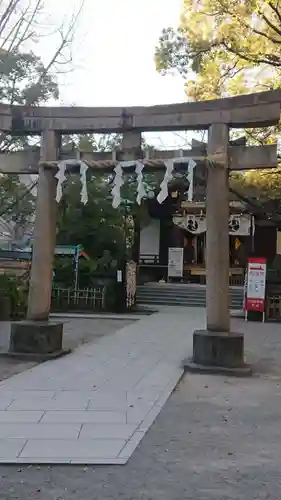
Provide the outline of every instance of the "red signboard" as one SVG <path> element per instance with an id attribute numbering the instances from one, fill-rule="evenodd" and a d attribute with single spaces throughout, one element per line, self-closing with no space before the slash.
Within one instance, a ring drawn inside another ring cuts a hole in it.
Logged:
<path id="1" fill-rule="evenodd" d="M 245 302 L 245 311 L 258 311 L 264 313 L 265 307 L 265 301 L 266 279 L 266 258 L 261 258 L 254 257 L 248 259 L 248 264 L 246 285 Z"/>

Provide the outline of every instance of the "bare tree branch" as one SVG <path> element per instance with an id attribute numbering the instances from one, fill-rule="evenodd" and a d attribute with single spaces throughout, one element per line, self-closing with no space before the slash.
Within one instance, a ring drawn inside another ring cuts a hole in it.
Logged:
<path id="1" fill-rule="evenodd" d="M 64 68 L 63 72 L 69 70 L 68 66 L 72 59 L 71 54 L 71 49 L 75 33 L 76 25 L 84 7 L 85 0 L 79 0 L 79 8 L 74 11 L 68 23 L 64 21 L 54 29 L 50 22 L 50 17 L 46 25 L 46 12 L 44 12 L 44 0 L 0 0 L 0 101 L 6 102 L 11 105 L 18 104 L 23 104 L 31 106 L 37 105 L 41 102 L 45 102 L 50 98 L 58 98 L 58 86 L 57 75 L 61 72 L 60 67 Z M 50 26 L 53 32 L 47 36 L 59 36 L 58 44 L 46 65 L 36 54 L 36 45 L 34 54 L 31 45 L 39 40 Z M 12 138 L 0 133 L 0 151 L 8 151 L 19 147 L 24 144 L 25 138 Z M 45 22 L 41 19 L 45 13 Z"/>

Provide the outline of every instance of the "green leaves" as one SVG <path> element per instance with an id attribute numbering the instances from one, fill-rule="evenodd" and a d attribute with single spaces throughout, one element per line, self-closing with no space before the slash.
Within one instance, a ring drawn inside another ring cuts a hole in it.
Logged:
<path id="1" fill-rule="evenodd" d="M 187 100 L 204 100 L 279 88 L 281 84 L 281 3 L 277 0 L 183 0 L 181 20 L 178 30 L 170 28 L 164 29 L 155 51 L 155 61 L 157 70 L 163 74 L 176 71 L 184 77 Z M 250 194 L 263 203 L 267 200 L 281 200 L 281 177 L 279 168 L 275 171 L 253 171 L 231 176 L 231 186 L 244 194 Z M 249 144 L 264 144 L 275 143 L 280 136 L 280 126 L 264 129 L 245 130 Z"/>
<path id="2" fill-rule="evenodd" d="M 6 52 L 2 51 L 0 58 L 0 101 L 10 104 L 29 105 L 35 105 L 46 101 L 51 98 L 58 98 L 58 87 L 57 82 L 54 76 L 46 73 L 44 66 L 40 58 L 31 53 L 23 53 L 15 51 L 11 52 Z"/>
<path id="3" fill-rule="evenodd" d="M 16 175 L 2 176 L 0 178 L 0 216 L 5 220 L 12 221 L 24 226 L 32 220 L 35 209 L 35 196 L 26 186 L 21 183 Z"/>
<path id="4" fill-rule="evenodd" d="M 277 0 L 268 1 L 260 0 L 196 0 L 184 0 L 180 28 L 176 32 L 170 28 L 164 30 L 155 52 L 156 67 L 160 72 L 177 71 L 186 77 L 190 70 L 197 73 L 186 81 L 186 89 L 187 97 L 191 99 L 207 99 L 246 92 L 252 87 L 255 91 L 279 87 L 281 83 L 281 9 Z"/>
<path id="5" fill-rule="evenodd" d="M 84 207 L 80 202 L 80 183 L 79 176 L 73 175 L 68 179 L 63 198 L 59 219 L 57 240 L 59 244 L 82 244 L 87 252 L 92 258 L 97 257 L 101 257 L 105 248 L 115 255 L 119 253 L 119 249 L 124 239 L 124 228 L 123 215 L 120 210 L 113 210 L 109 186 L 102 178 L 93 177 L 88 182 L 88 203 Z"/>

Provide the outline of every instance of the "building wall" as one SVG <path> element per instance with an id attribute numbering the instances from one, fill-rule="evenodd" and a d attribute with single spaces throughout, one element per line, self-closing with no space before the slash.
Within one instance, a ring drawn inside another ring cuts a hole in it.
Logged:
<path id="1" fill-rule="evenodd" d="M 148 255 L 159 256 L 160 238 L 160 219 L 151 219 L 150 223 L 145 227 L 140 230 L 140 247 L 139 251 L 140 257 L 144 255 Z"/>
<path id="2" fill-rule="evenodd" d="M 276 254 L 277 230 L 275 226 L 270 226 L 256 225 L 255 230 L 255 234 L 254 255 L 258 257 L 264 257 L 270 262 L 275 258 Z"/>

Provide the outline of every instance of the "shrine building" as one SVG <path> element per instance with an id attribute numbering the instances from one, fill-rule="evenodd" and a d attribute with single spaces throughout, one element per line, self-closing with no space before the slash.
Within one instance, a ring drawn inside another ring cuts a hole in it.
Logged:
<path id="1" fill-rule="evenodd" d="M 167 280 L 168 276 L 168 258 L 169 248 L 183 248 L 183 269 L 182 282 L 206 284 L 206 183 L 203 166 L 198 163 L 195 170 L 192 201 L 187 201 L 186 188 L 182 180 L 176 179 L 169 184 L 169 197 L 160 205 L 157 201 L 156 196 L 145 201 L 147 214 L 140 223 L 138 250 L 139 278 L 140 282 Z M 253 256 L 265 257 L 270 264 L 278 253 L 279 239 L 278 225 L 269 218 L 255 210 L 247 203 L 234 194 L 230 192 L 229 213 L 229 238 L 230 248 L 229 255 L 230 271 L 229 275 L 230 285 L 243 285 L 245 272 L 248 257 Z"/>

